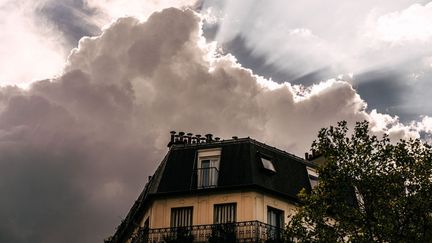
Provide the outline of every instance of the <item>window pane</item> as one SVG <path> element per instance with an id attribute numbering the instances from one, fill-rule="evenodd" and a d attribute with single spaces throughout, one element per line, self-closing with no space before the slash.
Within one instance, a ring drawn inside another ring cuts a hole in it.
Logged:
<path id="1" fill-rule="evenodd" d="M 311 187 L 313 188 L 317 186 L 319 182 L 318 174 L 316 170 L 312 168 L 308 167 L 307 166 L 307 170 L 310 183 Z"/>
<path id="2" fill-rule="evenodd" d="M 262 166 L 266 169 L 273 172 L 277 172 L 276 171 L 272 162 L 269 160 L 261 157 Z"/>
<path id="3" fill-rule="evenodd" d="M 268 207 L 267 218 L 267 223 L 272 226 L 276 227 L 281 228 L 284 226 L 284 212 L 281 210 L 276 209 L 271 207 Z"/>
<path id="4" fill-rule="evenodd" d="M 197 170 L 198 188 L 204 188 L 213 187 L 217 186 L 218 174 L 218 168 L 217 168 L 219 161 L 219 157 L 208 157 L 204 158 L 199 159 L 199 167 Z"/>

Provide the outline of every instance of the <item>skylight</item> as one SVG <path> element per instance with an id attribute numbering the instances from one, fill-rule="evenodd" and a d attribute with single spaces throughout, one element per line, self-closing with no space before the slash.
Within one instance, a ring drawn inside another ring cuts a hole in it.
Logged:
<path id="1" fill-rule="evenodd" d="M 276 170 L 271 160 L 261 157 L 261 161 L 262 165 L 264 168 L 264 169 L 274 172 L 276 172 Z"/>

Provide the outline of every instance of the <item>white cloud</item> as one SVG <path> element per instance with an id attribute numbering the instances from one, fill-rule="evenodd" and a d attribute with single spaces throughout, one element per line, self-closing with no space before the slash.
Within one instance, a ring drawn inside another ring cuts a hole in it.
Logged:
<path id="1" fill-rule="evenodd" d="M 110 23 L 121 17 L 132 16 L 139 18 L 143 20 L 147 18 L 151 14 L 156 11 L 160 11 L 165 8 L 170 7 L 175 7 L 179 8 L 187 6 L 192 6 L 197 1 L 195 0 L 146 0 L 148 1 L 138 0 L 84 0 L 89 7 L 98 9 L 99 13 L 98 17 L 100 23 L 104 23 L 103 25 Z"/>
<path id="2" fill-rule="evenodd" d="M 382 41 L 395 43 L 407 41 L 430 41 L 432 37 L 432 2 L 424 5 L 418 4 L 414 4 L 403 10 L 390 13 L 380 16 L 377 18 L 373 28 L 373 36 Z"/>
<path id="3" fill-rule="evenodd" d="M 28 82 L 53 76 L 61 72 L 67 51 L 63 49 L 63 39 L 53 28 L 42 21 L 36 21 L 33 10 L 38 8 L 42 1 L 33 2 L 25 1 L 7 1 L 0 2 L 0 52 L 1 56 L 0 61 L 0 85 L 11 84 L 24 84 Z"/>

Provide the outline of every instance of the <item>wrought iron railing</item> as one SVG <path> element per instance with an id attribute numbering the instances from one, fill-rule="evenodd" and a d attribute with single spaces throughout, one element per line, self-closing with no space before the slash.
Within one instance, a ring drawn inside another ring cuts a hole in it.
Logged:
<path id="1" fill-rule="evenodd" d="M 225 242 L 229 243 L 238 242 L 254 242 L 259 243 L 270 242 L 275 243 L 280 242 L 284 242 L 284 230 L 258 221 L 248 221 L 242 222 L 221 224 L 197 225 L 186 227 L 161 228 L 155 229 L 140 229 L 133 237 L 131 243 L 169 243 L 173 242 L 182 243 L 203 242 L 216 243 L 221 243 Z"/>
<path id="2" fill-rule="evenodd" d="M 199 168 L 194 170 L 192 181 L 191 189 L 199 189 L 216 187 L 218 182 L 219 172 L 217 168 L 215 167 L 208 167 L 206 168 Z"/>

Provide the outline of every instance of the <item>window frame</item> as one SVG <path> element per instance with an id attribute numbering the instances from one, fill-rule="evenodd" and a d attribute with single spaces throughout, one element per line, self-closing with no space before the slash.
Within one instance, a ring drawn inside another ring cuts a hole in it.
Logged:
<path id="1" fill-rule="evenodd" d="M 284 228 L 285 224 L 285 214 L 284 210 L 283 210 L 270 206 L 267 205 L 267 224 L 273 226 L 273 227 Z M 276 216 L 277 214 L 279 218 L 279 221 L 278 219 L 280 225 L 274 225 L 269 222 L 270 212 L 274 212 Z"/>
<path id="2" fill-rule="evenodd" d="M 170 227 L 172 228 L 189 227 L 193 225 L 193 206 L 186 206 L 184 207 L 173 207 L 171 208 L 170 217 Z M 184 210 L 186 213 L 189 209 L 190 211 L 190 215 L 185 214 L 187 215 L 182 216 L 181 214 L 176 217 L 174 217 L 174 213 L 175 211 L 180 212 L 180 210 Z M 181 221 L 183 216 L 183 221 L 187 224 L 189 223 L 189 225 L 183 225 L 182 225 Z M 184 218 L 187 217 L 188 217 L 188 219 Z M 180 222 L 180 224 L 177 223 Z M 190 222 L 186 222 L 187 221 L 188 221 Z"/>
<path id="3" fill-rule="evenodd" d="M 233 223 L 237 222 L 237 202 L 231 202 L 227 203 L 213 204 L 213 223 L 216 224 L 224 224 Z M 235 211 L 231 214 L 229 215 L 233 215 L 233 221 L 229 221 L 223 222 L 221 221 L 226 221 L 219 219 L 219 215 L 223 216 L 223 212 L 218 213 L 217 210 L 218 208 L 229 207 L 229 206 L 233 206 L 233 211 Z"/>

